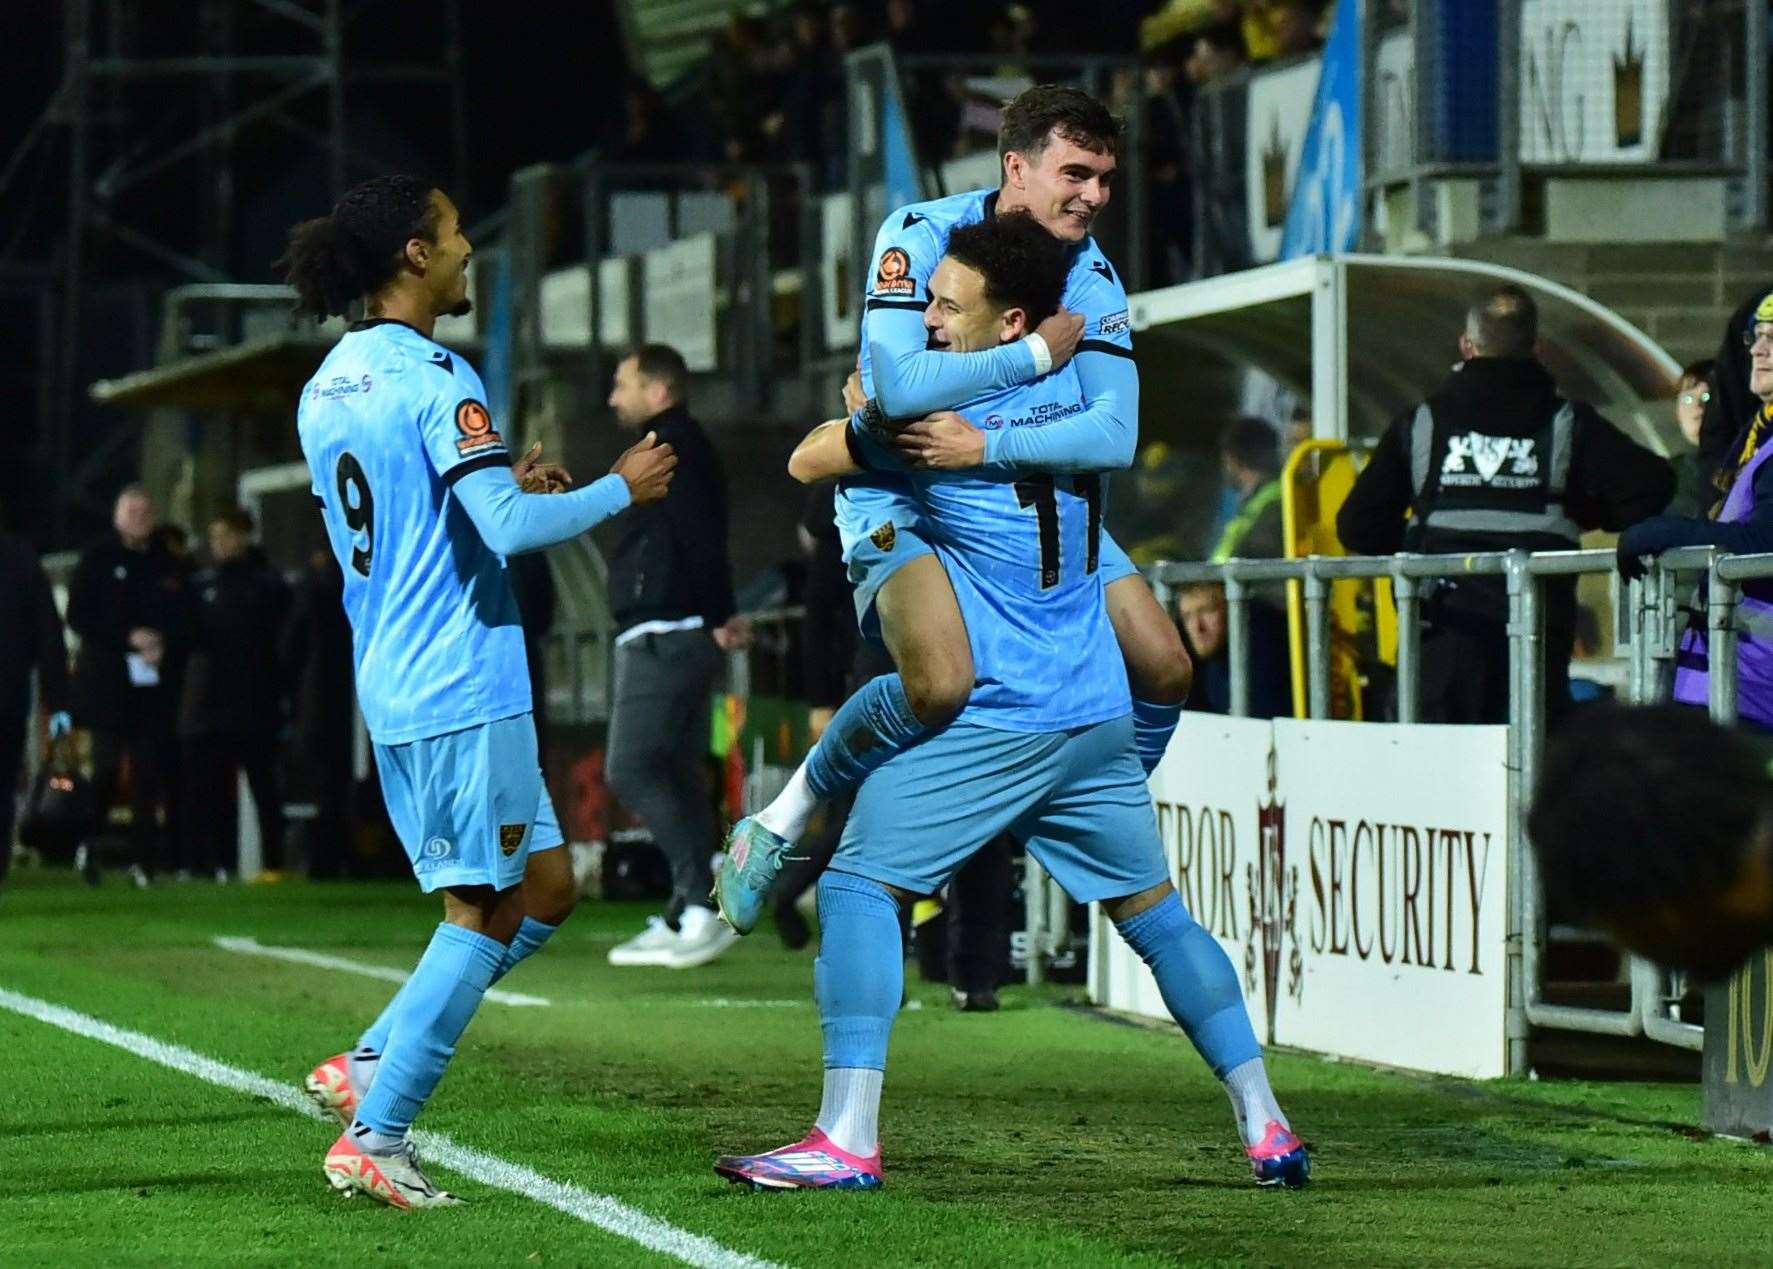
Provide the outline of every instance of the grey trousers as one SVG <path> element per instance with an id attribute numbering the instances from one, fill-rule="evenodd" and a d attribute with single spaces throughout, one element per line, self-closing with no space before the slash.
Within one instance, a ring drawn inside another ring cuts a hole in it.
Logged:
<path id="1" fill-rule="evenodd" d="M 704 768 L 708 751 L 710 691 L 724 659 L 707 630 L 690 630 L 640 636 L 616 648 L 614 685 L 605 778 L 619 802 L 642 819 L 670 863 L 674 892 L 665 914 L 673 923 L 686 904 L 709 905 L 712 882 L 710 859 L 716 847 L 717 828 Z"/>

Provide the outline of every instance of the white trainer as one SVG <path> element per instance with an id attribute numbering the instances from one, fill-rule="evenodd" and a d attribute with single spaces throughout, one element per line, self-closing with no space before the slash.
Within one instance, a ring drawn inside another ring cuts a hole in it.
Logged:
<path id="1" fill-rule="evenodd" d="M 674 947 L 668 949 L 666 964 L 673 969 L 693 968 L 709 963 L 723 954 L 741 937 L 710 908 L 698 905 L 686 906 L 679 920 L 680 927 Z"/>
<path id="2" fill-rule="evenodd" d="M 672 963 L 669 958 L 679 942 L 679 935 L 668 926 L 662 916 L 648 917 L 647 927 L 638 935 L 612 948 L 608 954 L 608 962 L 614 966 L 665 966 Z"/>

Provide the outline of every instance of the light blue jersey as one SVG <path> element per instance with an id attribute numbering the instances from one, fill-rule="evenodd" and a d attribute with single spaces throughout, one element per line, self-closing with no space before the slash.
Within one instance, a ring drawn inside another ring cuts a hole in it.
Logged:
<path id="1" fill-rule="evenodd" d="M 466 474 L 512 462 L 486 407 L 482 381 L 467 362 L 403 323 L 385 320 L 360 324 L 342 338 L 303 391 L 297 426 L 331 544 L 345 577 L 343 603 L 352 625 L 358 699 L 371 736 L 379 745 L 397 745 L 527 713 L 532 703 L 519 614 L 502 558 L 489 548 L 452 489 Z"/>
<path id="2" fill-rule="evenodd" d="M 1123 660 L 1104 604 L 1101 559 L 1104 480 L 1099 474 L 1025 474 L 979 469 L 959 472 L 920 472 L 902 476 L 920 511 L 917 531 L 942 558 L 968 631 L 978 681 L 961 718 L 978 725 L 1007 731 L 1050 732 L 1090 725 L 1126 714 L 1132 708 Z M 1085 409 L 1075 372 L 1067 365 L 1033 382 L 986 396 L 969 409 L 998 428 L 1041 428 L 1075 416 Z M 877 564 L 900 549 L 896 524 L 883 532 L 862 509 L 839 498 L 836 519 L 847 558 Z M 857 438 L 857 450 L 872 466 L 896 469 L 897 460 L 870 439 Z"/>

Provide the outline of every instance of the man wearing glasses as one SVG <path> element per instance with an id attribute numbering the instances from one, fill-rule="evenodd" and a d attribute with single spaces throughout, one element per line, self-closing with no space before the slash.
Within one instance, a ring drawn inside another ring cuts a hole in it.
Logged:
<path id="1" fill-rule="evenodd" d="M 1773 553 L 1773 447 L 1765 444 L 1773 435 L 1773 292 L 1769 292 L 1752 310 L 1741 336 L 1749 352 L 1749 389 L 1761 404 L 1729 453 L 1717 479 L 1724 497 L 1708 517 L 1662 514 L 1640 522 L 1623 532 L 1617 547 L 1620 571 L 1627 579 L 1643 572 L 1643 560 L 1675 546 L 1711 545 L 1733 553 Z M 1773 628 L 1773 582 L 1746 582 L 1741 606 L 1746 619 L 1738 647 L 1739 712 L 1744 723 L 1773 730 Z M 1676 701 L 1703 706 L 1708 702 L 1708 668 L 1703 630 L 1689 630 L 1683 638 L 1677 660 L 1674 694 Z"/>

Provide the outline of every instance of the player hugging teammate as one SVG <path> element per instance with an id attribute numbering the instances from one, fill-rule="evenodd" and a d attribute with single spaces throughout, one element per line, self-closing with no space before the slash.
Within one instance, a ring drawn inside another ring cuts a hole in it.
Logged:
<path id="1" fill-rule="evenodd" d="M 1220 945 L 1188 915 L 1170 881 L 1146 783 L 1174 729 L 1190 675 L 1176 632 L 1121 549 L 1102 531 L 1103 471 L 1128 466 L 1135 450 L 1138 388 L 1125 292 L 1088 231 L 1107 199 L 1117 163 L 1119 124 L 1097 101 L 1074 89 L 1042 85 L 1007 106 L 1000 135 L 1002 186 L 894 210 L 877 236 L 853 415 L 817 427 L 797 451 L 790 470 L 802 480 L 840 477 L 837 517 L 862 629 L 892 652 L 900 673 L 875 678 L 847 701 L 777 802 L 736 826 L 715 889 L 723 913 L 741 933 L 755 925 L 783 859 L 822 799 L 856 791 L 842 843 L 818 887 L 822 932 L 814 985 L 825 1037 L 824 1102 L 806 1138 L 768 1153 L 719 1159 L 716 1171 L 755 1188 L 876 1188 L 883 1182 L 876 1125 L 888 1038 L 903 993 L 898 914 L 903 903 L 938 889 L 975 850 L 1004 830 L 1016 835 L 1078 902 L 1098 902 L 1153 973 L 1168 1008 L 1225 1085 L 1258 1183 L 1303 1185 L 1310 1157 L 1274 1100 L 1235 970 Z"/>

